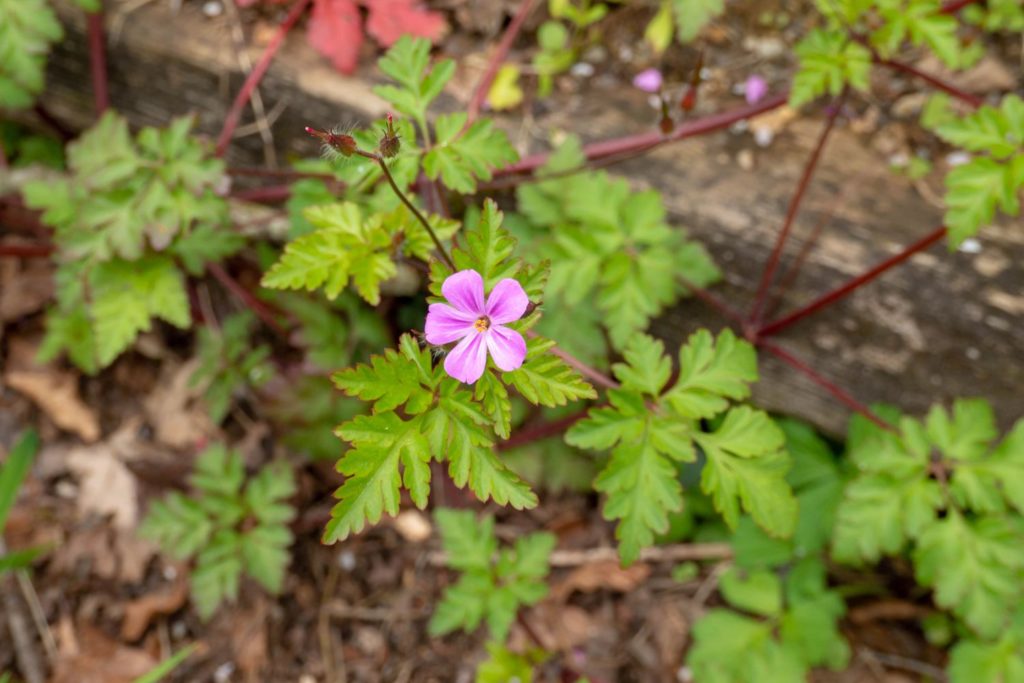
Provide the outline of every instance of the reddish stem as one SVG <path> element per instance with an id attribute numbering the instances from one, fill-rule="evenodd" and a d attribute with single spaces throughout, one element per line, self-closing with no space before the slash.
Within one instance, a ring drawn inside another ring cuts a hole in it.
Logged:
<path id="1" fill-rule="evenodd" d="M 647 150 L 665 144 L 721 130 L 741 121 L 775 109 L 785 104 L 788 99 L 788 90 L 764 99 L 753 105 L 748 105 L 693 120 L 682 124 L 671 135 L 662 135 L 658 130 L 597 142 L 585 146 L 583 151 L 588 161 L 594 161 L 608 157 L 631 153 L 637 150 Z M 550 153 L 541 153 L 528 156 L 516 163 L 495 171 L 495 178 L 513 174 L 531 173 L 546 163 Z"/>
<path id="2" fill-rule="evenodd" d="M 894 431 L 894 427 L 882 419 L 840 387 L 821 375 L 810 366 L 784 349 L 773 343 L 759 338 L 757 342 L 758 347 L 768 351 L 809 378 L 846 406 L 870 420 L 880 427 L 889 431 Z"/>
<path id="3" fill-rule="evenodd" d="M 823 214 L 802 246 L 794 261 L 782 274 L 775 294 L 769 299 L 764 312 L 765 317 L 773 315 L 782 301 L 785 295 L 798 277 L 803 265 L 827 224 L 831 221 L 839 207 L 844 203 L 846 195 L 844 187 L 838 196 L 830 205 L 829 209 Z"/>
<path id="4" fill-rule="evenodd" d="M 586 417 L 588 411 L 583 411 L 552 421 L 547 421 L 528 426 L 519 430 L 508 439 L 497 444 L 497 450 L 502 451 L 519 447 L 554 436 L 562 434 L 578 421 Z"/>
<path id="5" fill-rule="evenodd" d="M 33 245 L 11 244 L 0 244 L 0 257 L 31 258 L 40 258 L 49 256 L 55 249 L 50 245 Z"/>
<path id="6" fill-rule="evenodd" d="M 953 14 L 957 12 L 961 9 L 969 5 L 974 4 L 980 0 L 952 0 L 944 4 L 938 12 L 942 14 Z"/>
<path id="7" fill-rule="evenodd" d="M 799 309 L 762 327 L 757 333 L 759 337 L 772 335 L 811 315 L 848 295 L 855 290 L 873 280 L 888 270 L 908 259 L 913 255 L 928 248 L 945 237 L 947 233 L 947 227 L 941 226 L 931 233 L 920 239 L 861 275 L 852 279 L 845 284 L 825 294 Z"/>
<path id="8" fill-rule="evenodd" d="M 914 66 L 896 60 L 884 59 L 876 55 L 874 58 L 877 63 L 911 75 L 956 98 L 976 108 L 980 107 L 983 103 L 982 99 L 967 92 L 947 81 L 936 76 L 921 70 Z"/>
<path id="9" fill-rule="evenodd" d="M 93 89 L 95 113 L 100 117 L 109 107 L 109 87 L 106 60 L 105 34 L 102 1 L 101 0 L 99 11 L 87 14 L 87 27 L 90 61 L 91 76 Z"/>
<path id="10" fill-rule="evenodd" d="M 288 331 L 278 322 L 269 306 L 257 298 L 238 282 L 232 278 L 220 264 L 215 262 L 211 262 L 206 265 L 210 273 L 230 292 L 240 300 L 268 326 L 285 339 L 289 338 Z"/>
<path id="11" fill-rule="evenodd" d="M 805 165 L 798 186 L 790 201 L 782 228 L 777 238 L 772 252 L 767 262 L 758 287 L 755 301 L 749 315 L 750 322 L 757 321 L 762 312 L 765 300 L 781 258 L 782 252 L 803 199 L 809 186 L 827 141 L 837 119 L 845 98 L 845 91 L 834 99 L 828 117 L 810 157 Z"/>
<path id="12" fill-rule="evenodd" d="M 706 289 L 681 276 L 677 276 L 678 278 L 688 290 L 718 312 L 725 317 L 742 326 L 746 323 L 741 313 L 712 293 Z"/>
<path id="13" fill-rule="evenodd" d="M 248 103 L 253 93 L 265 74 L 289 31 L 293 27 L 309 4 L 310 0 L 297 0 L 266 47 L 262 55 L 247 77 L 233 103 L 225 119 L 224 125 L 217 142 L 216 153 L 218 157 L 223 156 L 231 140 L 233 134 L 240 120 L 242 112 Z"/>
<path id="14" fill-rule="evenodd" d="M 2 139 L 0 139 L 0 170 L 6 170 L 9 168 L 10 164 L 6 151 L 4 147 Z"/>
<path id="15" fill-rule="evenodd" d="M 478 117 L 499 69 L 520 31 L 524 23 L 536 4 L 536 0 L 523 0 L 517 12 L 506 29 L 504 34 L 495 51 L 490 58 L 486 69 L 476 87 L 468 106 L 468 115 L 467 124 L 472 122 Z"/>
<path id="16" fill-rule="evenodd" d="M 610 377 L 595 369 L 555 345 L 549 352 L 558 357 L 575 369 L 596 385 L 600 386 L 607 389 L 619 388 L 619 383 Z M 528 330 L 527 335 L 532 338 L 538 336 L 533 332 Z"/>

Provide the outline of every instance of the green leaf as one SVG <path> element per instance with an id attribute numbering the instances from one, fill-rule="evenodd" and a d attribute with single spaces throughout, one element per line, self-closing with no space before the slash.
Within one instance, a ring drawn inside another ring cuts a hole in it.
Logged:
<path id="1" fill-rule="evenodd" d="M 214 444 L 206 449 L 197 459 L 195 471 L 190 479 L 190 484 L 204 494 L 221 496 L 229 498 L 237 497 L 241 492 L 245 477 L 244 464 L 240 455 L 237 451 L 228 449 L 222 444 Z"/>
<path id="2" fill-rule="evenodd" d="M 561 406 L 581 399 L 596 398 L 596 391 L 572 368 L 563 360 L 549 351 L 556 345 L 553 341 L 537 337 L 527 339 L 527 355 L 524 364 L 515 371 L 503 373 L 502 378 L 518 390 L 526 400 L 535 405 L 542 405 L 550 407 Z"/>
<path id="3" fill-rule="evenodd" d="M 1024 680 L 1024 612 L 1018 609 L 1011 626 L 996 639 L 967 638 L 959 641 L 951 650 L 948 669 L 950 683 L 1008 683 L 1012 681 Z"/>
<path id="4" fill-rule="evenodd" d="M 200 505 L 196 502 L 179 493 L 172 493 L 163 500 L 154 502 L 140 529 L 141 535 L 157 542 L 165 552 L 178 559 L 185 559 L 195 554 L 208 544 L 214 530 L 214 525 Z"/>
<path id="5" fill-rule="evenodd" d="M 362 298 L 374 306 L 380 301 L 380 283 L 395 275 L 397 270 L 390 253 L 392 239 L 381 223 L 381 215 L 373 215 L 365 221 L 357 204 L 347 202 L 338 204 L 308 207 L 303 214 L 318 229 L 289 243 L 281 257 L 263 277 L 261 285 L 273 289 L 322 289 L 329 299 L 335 299 L 348 284 L 351 279 Z"/>
<path id="6" fill-rule="evenodd" d="M 534 668 L 531 658 L 512 652 L 499 642 L 491 641 L 485 645 L 489 656 L 478 667 L 474 683 L 508 683 L 512 681 L 519 681 L 519 683 L 531 683 L 534 679 Z"/>
<path id="7" fill-rule="evenodd" d="M 745 573 L 732 566 L 719 578 L 719 587 L 724 598 L 734 607 L 762 616 L 775 616 L 782 612 L 782 583 L 774 572 L 763 570 L 757 570 Z"/>
<path id="8" fill-rule="evenodd" d="M 871 63 L 871 54 L 867 48 L 850 40 L 842 30 L 814 29 L 797 44 L 795 51 L 801 66 L 794 78 L 789 104 L 795 108 L 807 103 L 826 93 L 836 97 L 847 85 L 862 92 L 868 88 Z"/>
<path id="9" fill-rule="evenodd" d="M 984 105 L 968 116 L 951 120 L 937 127 L 936 133 L 948 142 L 972 152 L 984 152 L 998 158 L 1004 158 L 1017 154 L 1024 143 L 1024 101 L 1018 95 L 1008 94 L 1002 101 L 1000 108 Z"/>
<path id="10" fill-rule="evenodd" d="M 710 433 L 696 432 L 694 437 L 707 456 L 701 480 L 702 490 L 712 497 L 715 507 L 730 527 L 735 527 L 738 521 L 740 506 L 752 516 L 756 523 L 774 536 L 789 536 L 795 527 L 797 508 L 796 501 L 785 479 L 785 475 L 790 466 L 790 460 L 783 450 L 784 435 L 765 413 L 743 406 L 731 409 L 716 431 Z"/>
<path id="11" fill-rule="evenodd" d="M 916 577 L 924 585 L 934 586 L 936 603 L 954 612 L 982 637 L 992 638 L 998 635 L 1006 625 L 1009 610 L 1020 602 L 1021 596 L 1020 574 L 1024 566 L 1024 552 L 1019 541 L 1024 529 L 1019 520 L 996 517 L 969 520 L 952 510 L 945 518 L 938 520 L 923 531 L 913 555 Z"/>
<path id="12" fill-rule="evenodd" d="M 616 443 L 633 441 L 641 438 L 646 424 L 645 416 L 646 410 L 642 394 L 619 389 L 612 389 L 607 394 L 612 407 L 591 409 L 588 413 L 587 419 L 575 423 L 566 433 L 565 438 L 566 442 L 576 447 L 597 450 L 612 448 Z"/>
<path id="13" fill-rule="evenodd" d="M 1009 215 L 1016 215 L 1020 208 L 1017 192 L 1021 182 L 1015 178 L 1012 165 L 999 163 L 989 158 L 979 157 L 953 169 L 947 174 L 945 182 L 947 191 L 945 198 L 947 209 L 944 220 L 948 228 L 950 249 L 955 249 L 966 239 L 993 222 L 997 206 Z"/>
<path id="14" fill-rule="evenodd" d="M 482 407 L 493 423 L 495 432 L 501 439 L 508 439 L 511 433 L 512 406 L 506 386 L 497 377 L 494 373 L 487 370 L 474 387 L 474 398 Z"/>
<path id="15" fill-rule="evenodd" d="M 263 524 L 244 533 L 241 538 L 241 552 L 245 565 L 245 571 L 269 592 L 277 594 L 281 592 L 287 566 L 292 558 L 288 549 L 294 539 L 287 527 L 280 524 Z"/>
<path id="16" fill-rule="evenodd" d="M 492 170 L 516 161 L 518 157 L 505 132 L 494 128 L 493 122 L 487 119 L 476 120 L 466 128 L 467 116 L 464 112 L 438 116 L 436 121 L 437 143 L 423 157 L 423 168 L 428 177 L 435 180 L 439 178 L 451 189 L 462 194 L 473 194 L 476 190 L 477 182 L 490 180 L 493 176 Z"/>
<path id="17" fill-rule="evenodd" d="M 470 510 L 460 510 L 441 508 L 433 514 L 441 534 L 443 547 L 447 554 L 446 566 L 462 571 L 489 571 L 492 565 L 492 559 L 498 548 L 497 540 L 494 534 L 494 518 L 488 515 L 480 519 Z"/>
<path id="18" fill-rule="evenodd" d="M 200 363 L 190 378 L 191 385 L 204 387 L 204 399 L 211 417 L 215 423 L 221 423 L 228 414 L 235 396 L 241 395 L 251 387 L 259 387 L 271 378 L 274 369 L 268 361 L 271 352 L 268 346 L 260 345 L 250 349 L 250 343 L 256 322 L 255 316 L 247 311 L 232 315 L 224 320 L 219 329 L 211 326 L 199 329 L 197 355 Z"/>
<path id="19" fill-rule="evenodd" d="M 831 540 L 838 508 L 843 492 L 845 480 L 829 447 L 809 426 L 792 420 L 783 419 L 776 421 L 786 435 L 786 447 L 793 460 L 793 466 L 787 476 L 797 498 L 799 513 L 793 537 L 793 543 L 797 552 L 804 555 L 822 551 Z"/>
<path id="20" fill-rule="evenodd" d="M 693 672 L 694 680 L 704 683 L 737 683 L 741 681 L 757 681 L 761 683 L 805 683 L 807 670 L 797 654 L 790 649 L 782 647 L 772 636 L 772 623 L 758 621 L 725 609 L 712 609 L 693 625 L 693 645 L 687 655 L 686 664 Z"/>
<path id="21" fill-rule="evenodd" d="M 240 551 L 240 537 L 236 532 L 226 530 L 217 533 L 207 547 L 198 554 L 196 565 L 191 576 L 191 585 L 192 595 L 201 619 L 208 620 L 223 601 L 236 601 L 243 567 Z"/>
<path id="22" fill-rule="evenodd" d="M 401 87 L 387 85 L 374 87 L 375 94 L 391 102 L 398 111 L 417 120 L 425 119 L 427 109 L 431 103 L 441 92 L 456 70 L 454 61 L 449 59 L 441 60 L 428 70 L 429 63 L 430 41 L 423 38 L 415 38 L 404 34 L 377 63 L 381 71 L 395 80 Z"/>
<path id="23" fill-rule="evenodd" d="M 19 489 L 29 471 L 40 446 L 40 440 L 38 434 L 33 430 L 28 430 L 20 435 L 11 448 L 3 465 L 0 469 L 0 534 L 3 531 L 7 518 L 16 498 Z"/>
<path id="24" fill-rule="evenodd" d="M 351 396 L 356 396 L 365 401 L 374 401 L 374 413 L 391 411 L 403 404 L 408 413 L 414 415 L 424 412 L 433 400 L 433 394 L 431 390 L 422 386 L 423 376 L 418 371 L 417 365 L 407 356 L 388 349 L 383 356 L 373 356 L 370 365 L 359 365 L 334 373 L 331 378 L 336 387 Z"/>
<path id="25" fill-rule="evenodd" d="M 35 96 L 43 90 L 47 56 L 51 45 L 63 38 L 63 30 L 54 12 L 44 0 L 0 0 L 0 109 L 23 109 L 31 106 Z"/>
<path id="26" fill-rule="evenodd" d="M 728 399 L 739 400 L 749 397 L 750 384 L 758 380 L 756 353 L 748 342 L 736 338 L 731 330 L 725 329 L 715 341 L 709 331 L 701 330 L 693 334 L 679 352 L 680 374 L 676 383 L 666 395 L 667 402 L 680 414 L 693 418 L 708 418 L 720 413 L 728 406 Z"/>
<path id="27" fill-rule="evenodd" d="M 677 29 L 677 36 L 680 43 L 688 43 L 694 40 L 705 26 L 714 18 L 722 14 L 725 8 L 724 0 L 671 0 L 675 15 L 675 21 Z"/>
<path id="28" fill-rule="evenodd" d="M 94 269 L 91 278 L 93 299 L 91 308 L 98 360 L 101 367 L 108 365 L 121 353 L 131 346 L 139 333 L 150 330 L 153 318 L 159 317 L 183 329 L 191 325 L 191 315 L 183 277 L 167 256 L 149 256 L 136 261 L 115 260 L 104 263 Z"/>
<path id="29" fill-rule="evenodd" d="M 663 343 L 645 334 L 640 334 L 632 338 L 622 352 L 626 362 L 612 365 L 612 369 L 624 388 L 648 394 L 655 397 L 659 395 L 671 376 L 672 368 L 671 360 L 665 355 Z"/>
<path id="30" fill-rule="evenodd" d="M 174 241 L 170 248 L 170 252 L 180 259 L 186 270 L 193 276 L 201 275 L 207 263 L 222 262 L 240 250 L 245 245 L 245 238 L 236 232 L 210 224 L 203 224 Z"/>
<path id="31" fill-rule="evenodd" d="M 421 432 L 421 418 L 405 421 L 391 411 L 369 416 L 359 416 L 339 427 L 338 434 L 355 446 L 342 457 L 337 469 L 347 478 L 335 495 L 339 500 L 332 510 L 323 538 L 323 543 L 334 543 L 362 530 L 366 524 L 378 522 L 384 513 L 394 516 L 398 513 L 400 485 L 404 484 L 418 507 L 425 507 L 430 481 L 430 452 L 427 440 Z M 404 476 L 399 472 L 400 463 L 404 468 Z"/>
<path id="32" fill-rule="evenodd" d="M 154 669 L 140 677 L 135 679 L 132 683 L 158 683 L 171 673 L 198 649 L 198 645 L 192 644 L 180 649 L 175 653 L 158 664 Z"/>
<path id="33" fill-rule="evenodd" d="M 285 502 L 295 494 L 296 488 L 291 468 L 284 462 L 279 461 L 264 466 L 257 475 L 249 480 L 244 493 L 246 503 L 252 516 L 264 524 L 271 525 L 280 525 L 291 521 L 295 515 L 295 509 Z"/>

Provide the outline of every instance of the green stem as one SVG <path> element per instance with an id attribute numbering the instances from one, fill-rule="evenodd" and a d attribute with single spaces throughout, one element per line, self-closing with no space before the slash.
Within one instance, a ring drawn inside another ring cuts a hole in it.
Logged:
<path id="1" fill-rule="evenodd" d="M 413 214 L 425 229 L 431 238 L 446 265 L 454 272 L 456 267 L 452 259 L 442 244 L 429 222 L 426 218 L 399 187 L 393 177 L 384 158 L 378 154 L 358 149 L 354 152 L 377 163 L 394 192 L 397 196 Z"/>

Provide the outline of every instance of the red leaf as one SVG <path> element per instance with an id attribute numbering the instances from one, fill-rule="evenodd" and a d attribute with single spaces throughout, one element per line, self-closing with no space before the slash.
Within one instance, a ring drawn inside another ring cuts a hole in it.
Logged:
<path id="1" fill-rule="evenodd" d="M 364 4 L 368 8 L 367 31 L 384 47 L 392 46 L 402 35 L 410 35 L 427 38 L 434 42 L 440 39 L 447 27 L 445 20 L 441 14 L 427 10 L 414 0 L 364 0 Z"/>
<path id="2" fill-rule="evenodd" d="M 313 9 L 307 29 L 307 38 L 311 46 L 319 52 L 330 59 L 336 68 L 343 73 L 351 73 L 356 69 L 360 47 L 363 39 L 358 8 L 353 0 L 314 0 Z"/>

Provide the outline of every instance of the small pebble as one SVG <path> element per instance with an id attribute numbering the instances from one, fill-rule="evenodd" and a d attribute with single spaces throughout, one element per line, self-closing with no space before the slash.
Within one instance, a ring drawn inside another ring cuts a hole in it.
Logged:
<path id="1" fill-rule="evenodd" d="M 966 164 L 971 160 L 971 156 L 969 153 L 962 151 L 956 151 L 946 155 L 946 162 L 949 166 L 954 167 Z"/>
<path id="2" fill-rule="evenodd" d="M 967 358 L 973 361 L 979 359 L 981 354 L 977 348 L 973 347 L 969 347 L 964 351 Z"/>
<path id="3" fill-rule="evenodd" d="M 209 0 L 203 4 L 202 8 L 203 14 L 209 18 L 214 18 L 220 16 L 224 10 L 222 3 L 218 0 Z"/>
<path id="4" fill-rule="evenodd" d="M 976 254 L 982 252 L 982 246 L 979 240 L 972 238 L 968 238 L 963 241 L 959 248 L 959 251 L 970 254 Z"/>
<path id="5" fill-rule="evenodd" d="M 570 67 L 570 73 L 574 76 L 582 78 L 587 78 L 591 76 L 595 73 L 595 69 L 592 64 L 585 62 L 579 62 Z"/>
<path id="6" fill-rule="evenodd" d="M 754 138 L 757 145 L 763 148 L 768 147 L 773 142 L 775 133 L 770 129 L 766 127 L 759 127 L 754 132 Z"/>
<path id="7" fill-rule="evenodd" d="M 163 567 L 161 572 L 165 580 L 170 581 L 174 581 L 178 576 L 178 571 L 176 567 L 172 565 L 168 564 Z"/>
<path id="8" fill-rule="evenodd" d="M 737 155 L 737 162 L 741 169 L 748 171 L 753 170 L 754 166 L 754 157 L 753 152 L 749 149 L 742 149 Z"/>
<path id="9" fill-rule="evenodd" d="M 348 550 L 343 550 L 338 554 L 337 561 L 340 568 L 345 571 L 352 571 L 356 566 L 356 561 L 355 554 Z"/>
<path id="10" fill-rule="evenodd" d="M 213 675 L 213 678 L 216 683 L 227 683 L 230 679 L 235 670 L 235 665 L 231 662 L 225 662 L 216 669 Z"/>

